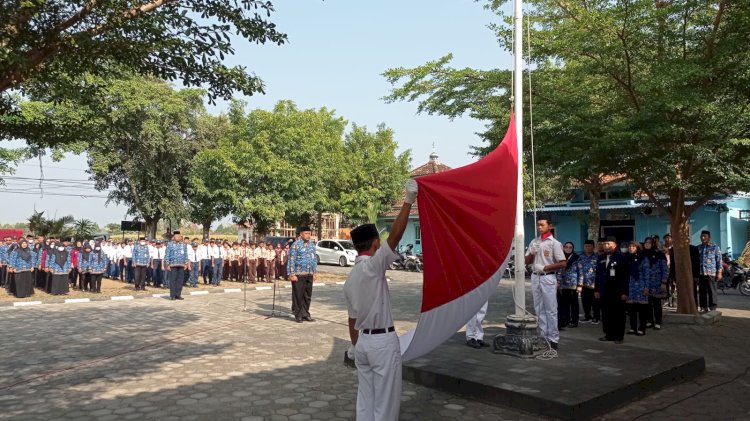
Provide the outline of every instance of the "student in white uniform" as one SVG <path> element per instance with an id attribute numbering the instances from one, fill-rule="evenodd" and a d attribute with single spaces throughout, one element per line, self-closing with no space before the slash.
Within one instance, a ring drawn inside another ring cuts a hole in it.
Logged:
<path id="1" fill-rule="evenodd" d="M 344 286 L 344 291 L 347 303 L 350 338 L 353 345 L 358 377 L 358 390 L 356 407 L 357 421 L 398 420 L 402 387 L 402 362 L 398 336 L 393 325 L 389 292 L 385 274 L 388 266 L 399 257 L 394 251 L 403 236 L 411 208 L 417 196 L 417 182 L 411 178 L 406 184 L 406 198 L 399 214 L 391 227 L 387 243 L 382 245 L 377 228 L 372 224 L 361 225 L 351 231 L 352 240 L 358 253 L 355 264 Z"/>
<path id="2" fill-rule="evenodd" d="M 550 218 L 546 216 L 539 216 L 537 220 L 537 228 L 539 235 L 530 242 L 525 258 L 525 263 L 532 266 L 532 293 L 535 312 L 537 316 L 540 335 L 546 338 L 553 349 L 558 350 L 559 337 L 557 305 L 557 281 L 555 271 L 566 267 L 567 262 L 560 242 L 553 237 L 551 230 L 552 226 Z"/>
<path id="3" fill-rule="evenodd" d="M 485 302 L 478 312 L 466 323 L 466 342 L 467 346 L 477 349 L 484 347 L 489 347 L 489 344 L 483 341 L 484 335 L 482 324 L 487 312 L 488 302 Z"/>

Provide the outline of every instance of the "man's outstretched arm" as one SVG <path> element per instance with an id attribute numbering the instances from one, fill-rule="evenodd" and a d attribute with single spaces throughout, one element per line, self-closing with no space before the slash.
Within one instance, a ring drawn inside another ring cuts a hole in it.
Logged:
<path id="1" fill-rule="evenodd" d="M 412 206 L 412 204 L 416 201 L 418 189 L 417 183 L 414 179 L 410 179 L 405 183 L 406 197 L 401 209 L 396 219 L 392 224 L 387 242 L 390 248 L 393 250 L 397 247 L 405 231 Z"/>

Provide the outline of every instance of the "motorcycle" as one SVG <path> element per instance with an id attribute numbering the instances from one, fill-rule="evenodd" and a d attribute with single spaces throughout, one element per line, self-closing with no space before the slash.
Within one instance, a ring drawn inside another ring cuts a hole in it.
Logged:
<path id="1" fill-rule="evenodd" d="M 717 281 L 717 288 L 726 294 L 725 290 L 736 289 L 743 295 L 750 296 L 750 270 L 742 266 L 735 260 L 731 260 L 726 252 L 722 257 L 724 272 L 723 278 Z"/>
<path id="2" fill-rule="evenodd" d="M 412 252 L 413 244 L 408 244 L 405 248 L 401 246 L 397 248 L 396 252 L 400 257 L 390 265 L 388 269 L 395 270 L 415 270 L 411 268 L 416 268 L 415 257 Z"/>

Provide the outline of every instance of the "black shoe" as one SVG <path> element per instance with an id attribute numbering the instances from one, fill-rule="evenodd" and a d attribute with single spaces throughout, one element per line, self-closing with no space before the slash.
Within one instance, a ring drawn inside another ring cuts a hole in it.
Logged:
<path id="1" fill-rule="evenodd" d="M 559 349 L 559 346 L 557 342 L 550 342 L 550 347 L 556 351 Z"/>
<path id="2" fill-rule="evenodd" d="M 184 298 L 180 296 L 175 298 L 178 300 L 184 300 Z"/>
<path id="3" fill-rule="evenodd" d="M 296 318 L 295 321 L 298 323 L 302 323 L 303 321 L 304 320 L 300 318 Z"/>
<path id="4" fill-rule="evenodd" d="M 578 323 L 571 323 L 567 326 L 570 328 L 576 328 L 578 327 Z"/>
<path id="5" fill-rule="evenodd" d="M 597 340 L 602 341 L 611 341 L 610 339 L 605 336 L 603 337 L 601 337 Z"/>
<path id="6" fill-rule="evenodd" d="M 309 316 L 303 318 L 304 321 L 313 322 L 316 320 Z"/>
<path id="7" fill-rule="evenodd" d="M 146 288 L 144 287 L 140 289 L 143 291 L 146 291 Z"/>
<path id="8" fill-rule="evenodd" d="M 171 297 L 170 296 L 170 300 L 174 300 L 177 298 Z"/>
<path id="9" fill-rule="evenodd" d="M 476 339 L 473 338 L 466 341 L 466 345 L 473 348 L 477 349 L 481 348 L 481 345 L 478 344 L 476 340 Z"/>
<path id="10" fill-rule="evenodd" d="M 481 339 L 476 341 L 481 347 L 489 347 L 490 345 L 482 340 Z"/>

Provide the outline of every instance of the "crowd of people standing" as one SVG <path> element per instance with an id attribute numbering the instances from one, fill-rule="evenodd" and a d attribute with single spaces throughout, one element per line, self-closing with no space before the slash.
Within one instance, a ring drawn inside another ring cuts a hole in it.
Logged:
<path id="1" fill-rule="evenodd" d="M 16 297 L 23 298 L 33 295 L 35 288 L 53 295 L 67 295 L 71 289 L 101 294 L 102 277 L 133 284 L 136 290 L 146 290 L 146 285 L 158 288 L 171 288 L 171 278 L 168 274 L 170 265 L 169 246 L 177 241 L 173 236 L 172 242 L 149 240 L 143 237 L 136 241 L 87 240 L 83 241 L 29 235 L 17 239 L 6 237 L 0 247 L 0 284 Z M 219 286 L 222 280 L 227 281 L 257 283 L 289 278 L 288 267 L 290 244 L 284 245 L 250 241 L 230 242 L 226 240 L 206 239 L 200 244 L 197 239 L 183 238 L 176 232 L 186 257 L 183 267 L 184 271 L 180 286 L 196 287 L 201 277 L 205 285 Z"/>
<path id="2" fill-rule="evenodd" d="M 532 240 L 527 252 L 526 262 L 532 268 L 532 293 L 541 335 L 549 341 L 552 348 L 557 349 L 561 330 L 578 327 L 580 323 L 602 323 L 604 335 L 600 340 L 622 343 L 625 333 L 643 337 L 648 329 L 661 330 L 663 318 L 663 307 L 674 307 L 676 294 L 675 259 L 671 236 L 667 234 L 661 238 L 657 235 L 646 237 L 642 243 L 635 241 L 620 245 L 614 237 L 601 238 L 597 243 L 591 240 L 585 242 L 582 254 L 576 254 L 573 242 L 561 243 L 552 236 L 549 217 L 540 217 L 536 223 L 540 236 Z M 710 231 L 701 231 L 701 245 L 690 246 L 690 251 L 694 290 L 688 292 L 694 295 L 699 311 L 705 312 L 717 309 L 716 281 L 721 279 L 723 270 L 721 251 L 712 241 Z M 580 320 L 579 296 L 583 311 L 583 320 Z"/>

